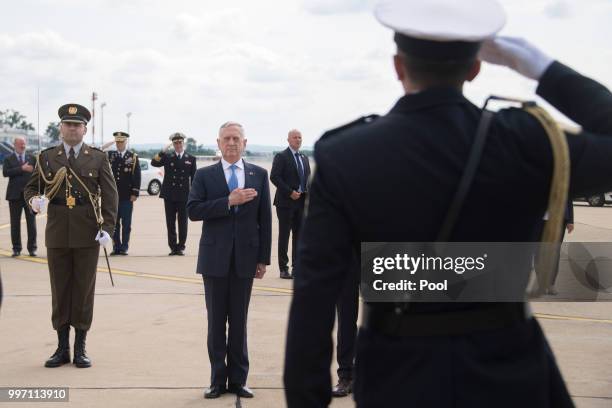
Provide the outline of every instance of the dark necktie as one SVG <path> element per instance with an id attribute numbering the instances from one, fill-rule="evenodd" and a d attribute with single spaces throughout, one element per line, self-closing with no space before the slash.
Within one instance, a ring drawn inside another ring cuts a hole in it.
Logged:
<path id="1" fill-rule="evenodd" d="M 75 162 L 75 152 L 72 146 L 69 151 L 69 161 L 70 167 L 73 167 Z"/>
<path id="2" fill-rule="evenodd" d="M 21 154 L 18 155 L 19 159 L 19 162 L 22 166 L 24 163 L 23 155 Z"/>
<path id="3" fill-rule="evenodd" d="M 296 162 L 297 164 L 300 181 L 301 192 L 305 192 L 306 190 L 306 182 L 305 177 L 304 170 L 299 157 L 299 153 L 296 152 L 294 155 L 295 155 Z"/>

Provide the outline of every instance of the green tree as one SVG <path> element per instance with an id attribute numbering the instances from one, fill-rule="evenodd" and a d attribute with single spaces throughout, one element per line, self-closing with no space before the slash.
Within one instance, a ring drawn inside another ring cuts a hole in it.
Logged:
<path id="1" fill-rule="evenodd" d="M 55 143 L 59 142 L 60 133 L 59 128 L 59 122 L 50 122 L 47 127 L 45 133 L 48 138 L 49 142 Z"/>
<path id="2" fill-rule="evenodd" d="M 198 147 L 197 142 L 194 138 L 188 137 L 186 141 L 186 145 L 185 147 L 187 151 L 192 153 L 197 153 Z"/>
<path id="3" fill-rule="evenodd" d="M 29 130 L 35 130 L 34 126 L 29 122 L 27 120 L 26 116 L 15 110 L 11 109 L 9 109 L 0 112 L 0 125 L 7 125 L 12 128 L 18 129 Z"/>

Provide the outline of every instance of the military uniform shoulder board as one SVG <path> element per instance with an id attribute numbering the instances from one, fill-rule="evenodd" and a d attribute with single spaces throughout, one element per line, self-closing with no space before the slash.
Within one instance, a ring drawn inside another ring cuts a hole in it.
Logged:
<path id="1" fill-rule="evenodd" d="M 98 147 L 91 146 L 87 146 L 89 147 L 89 149 L 103 153 L 106 153 Z"/>
<path id="2" fill-rule="evenodd" d="M 59 146 L 56 146 L 58 145 L 50 147 L 49 147 L 45 149 L 41 150 L 40 154 L 41 153 L 46 152 L 51 150 Z"/>
<path id="3" fill-rule="evenodd" d="M 347 124 L 341 126 L 327 131 L 322 135 L 320 139 L 324 139 L 353 127 L 371 123 L 381 116 L 373 114 L 372 115 L 364 116 Z"/>

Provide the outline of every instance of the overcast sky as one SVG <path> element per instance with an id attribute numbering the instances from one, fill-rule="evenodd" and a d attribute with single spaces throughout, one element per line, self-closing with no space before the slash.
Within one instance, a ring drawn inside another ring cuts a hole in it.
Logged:
<path id="1" fill-rule="evenodd" d="M 243 123 L 250 144 L 284 145 L 288 129 L 302 129 L 305 145 L 312 145 L 324 131 L 370 113 L 385 113 L 401 95 L 401 85 L 395 80 L 391 59 L 394 49 L 391 32 L 375 20 L 371 11 L 376 0 L 265 0 L 253 1 L 171 0 L 22 0 L 3 5 L 0 32 L 0 109 L 12 108 L 21 111 L 36 125 L 36 88 L 40 86 L 40 122 L 43 132 L 49 121 L 57 121 L 56 110 L 62 103 L 75 102 L 91 108 L 91 92 L 97 91 L 96 142 L 100 139 L 101 128 L 99 108 L 101 102 L 107 103 L 104 113 L 104 137 L 108 141 L 113 131 L 126 129 L 126 112 L 133 112 L 130 124 L 133 144 L 166 142 L 171 132 L 180 131 L 204 144 L 215 144 L 218 126 L 229 119 Z M 508 15 L 508 23 L 502 34 L 523 36 L 552 56 L 601 81 L 608 87 L 612 86 L 612 23 L 612 0 L 502 0 Z M 536 85 L 503 68 L 485 66 L 478 79 L 465 87 L 466 95 L 478 105 L 491 93 L 532 99 Z M 85 139 L 90 143 L 92 124 Z"/>

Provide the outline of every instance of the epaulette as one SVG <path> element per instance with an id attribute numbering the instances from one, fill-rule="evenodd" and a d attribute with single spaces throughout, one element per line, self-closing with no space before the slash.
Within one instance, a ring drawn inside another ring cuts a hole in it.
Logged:
<path id="1" fill-rule="evenodd" d="M 91 146 L 87 146 L 91 149 L 98 151 L 102 153 L 103 153 L 105 152 L 98 147 Z"/>
<path id="2" fill-rule="evenodd" d="M 51 150 L 57 147 L 57 144 L 56 146 L 52 146 L 45 149 L 40 152 L 41 153 Z"/>
<path id="3" fill-rule="evenodd" d="M 358 119 L 346 124 L 336 128 L 327 131 L 321 136 L 320 140 L 324 140 L 323 139 L 339 133 L 353 127 L 371 123 L 380 117 L 379 115 L 373 114 L 372 115 L 364 116 Z"/>

